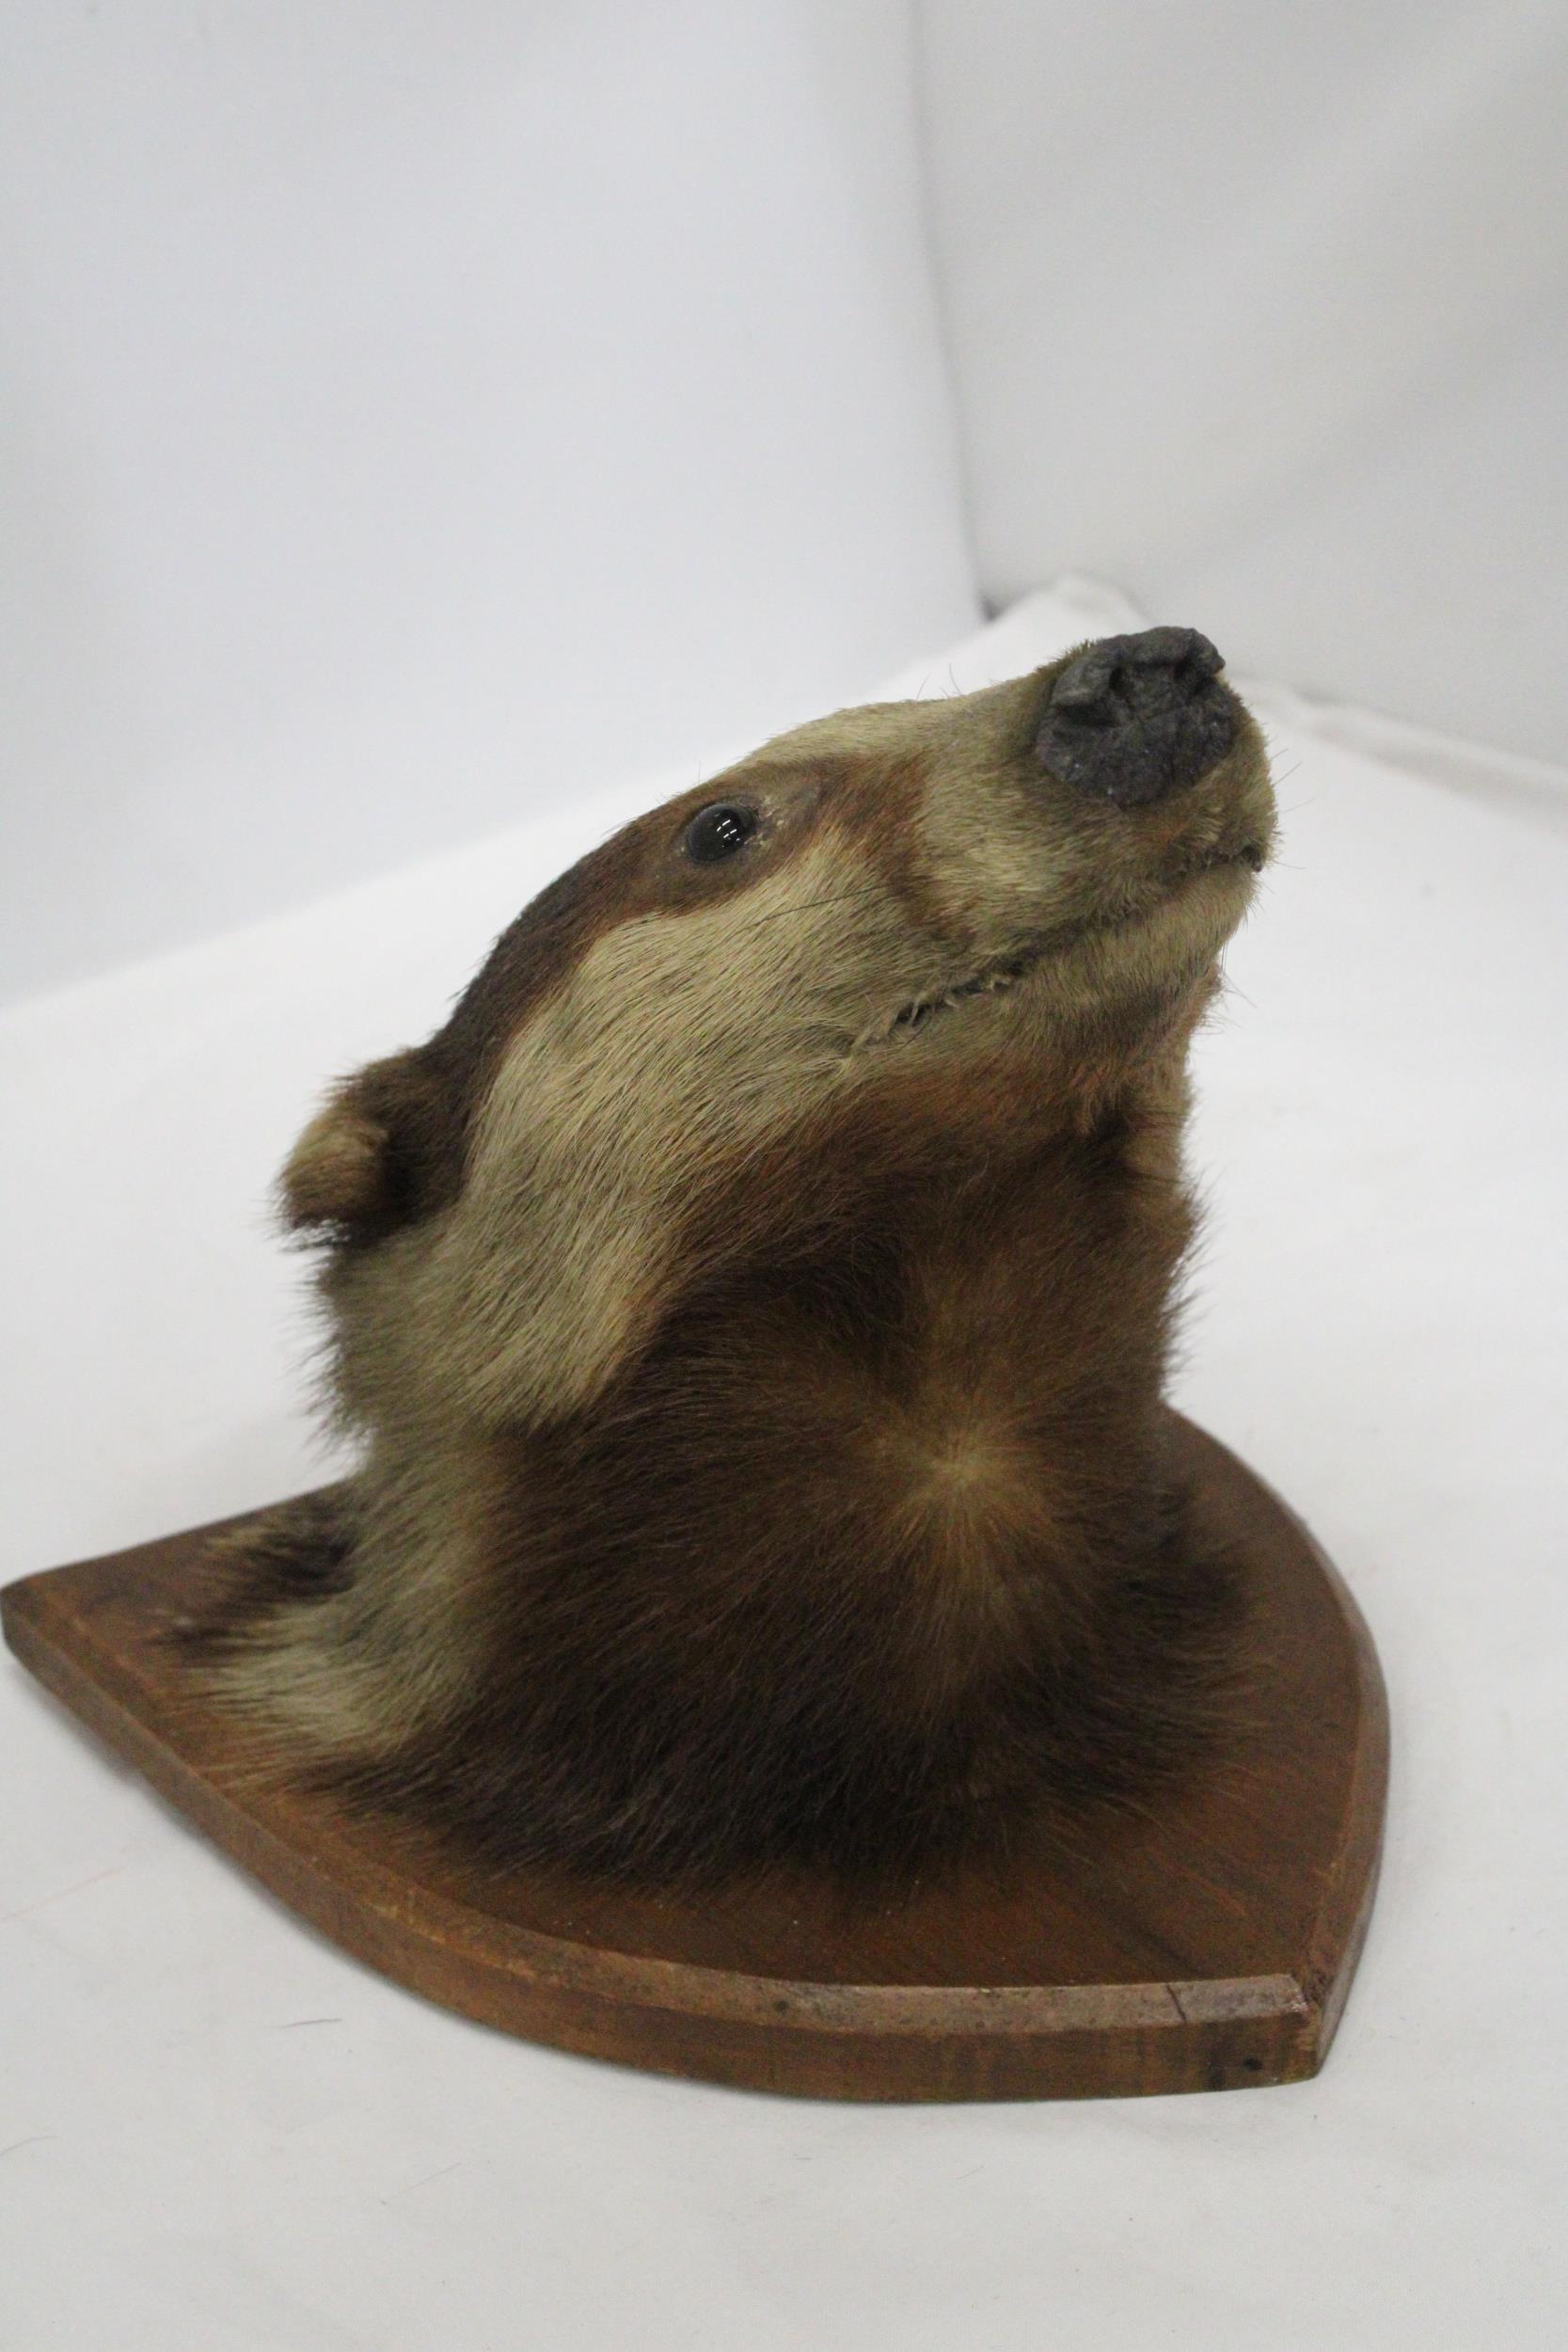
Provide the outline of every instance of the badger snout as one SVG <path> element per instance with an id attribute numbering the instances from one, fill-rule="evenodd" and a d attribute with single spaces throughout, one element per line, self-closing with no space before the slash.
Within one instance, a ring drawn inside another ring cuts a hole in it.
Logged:
<path id="1" fill-rule="evenodd" d="M 1107 637 L 1089 645 L 1054 676 L 1036 739 L 1036 755 L 1043 767 L 1072 789 L 1127 809 L 1150 804 L 1196 782 L 1229 751 L 1237 729 L 1237 707 L 1219 676 L 1224 661 L 1212 644 L 1195 628 L 1158 627 L 1133 634 Z"/>

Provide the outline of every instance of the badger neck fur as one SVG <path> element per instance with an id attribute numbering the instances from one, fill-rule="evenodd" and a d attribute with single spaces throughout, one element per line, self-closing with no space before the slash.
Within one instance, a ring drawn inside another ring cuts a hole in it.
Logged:
<path id="1" fill-rule="evenodd" d="M 1272 837 L 1272 803 L 1259 733 L 1197 640 L 1168 670 L 1184 694 L 1176 736 L 1149 720 L 1150 663 L 1114 656 L 1085 751 L 1073 696 L 1103 645 L 966 698 L 857 709 L 807 726 L 620 833 L 544 893 L 501 939 L 441 1031 L 341 1084 L 305 1133 L 282 1179 L 287 1218 L 321 1245 L 336 1408 L 363 1456 L 349 1483 L 248 1530 L 195 1643 L 197 1665 L 286 1769 L 422 1819 L 499 1867 L 552 1863 L 648 1882 L 804 1866 L 868 1884 L 1005 1851 L 1190 1766 L 1222 1705 L 1233 1580 L 1194 1530 L 1168 1456 L 1164 1390 L 1173 1289 L 1193 1226 L 1180 1163 L 1188 1045 Z"/>

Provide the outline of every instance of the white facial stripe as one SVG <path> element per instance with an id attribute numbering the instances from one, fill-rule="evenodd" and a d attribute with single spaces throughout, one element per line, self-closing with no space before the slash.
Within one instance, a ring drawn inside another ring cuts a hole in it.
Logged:
<path id="1" fill-rule="evenodd" d="M 594 1395 L 652 1325 L 667 1287 L 673 1233 L 684 1202 L 703 1172 L 792 1124 L 843 1080 L 849 1051 L 872 1007 L 916 970 L 909 917 L 866 866 L 830 830 L 773 875 L 697 913 L 644 916 L 621 925 L 595 943 L 560 992 L 541 1006 L 510 1047 L 482 1117 L 464 1194 L 447 1222 L 430 1268 L 465 1324 L 466 1385 L 487 1415 L 560 1413 Z"/>

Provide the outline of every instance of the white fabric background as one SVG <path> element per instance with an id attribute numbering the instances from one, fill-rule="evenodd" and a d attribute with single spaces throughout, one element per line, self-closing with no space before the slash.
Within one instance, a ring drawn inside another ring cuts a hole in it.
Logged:
<path id="1" fill-rule="evenodd" d="M 1237 663 L 1548 761 L 1568 756 L 1563 572 L 1568 555 L 1568 12 L 1559 0 L 1195 0 L 1166 8 L 1150 0 L 922 0 L 924 82 L 939 279 L 958 398 L 981 588 L 1003 603 L 1068 564 L 1115 578 L 1162 617 L 1203 627 Z"/>
<path id="2" fill-rule="evenodd" d="M 1506 760 L 1445 769 L 1423 744 L 1243 679 L 1271 733 L 1286 819 L 1281 856 L 1230 958 L 1231 1001 L 1201 1041 L 1195 1152 L 1212 1206 L 1180 1401 L 1280 1486 L 1352 1579 L 1381 1647 L 1394 1706 L 1395 1768 L 1386 1876 L 1359 1979 L 1326 2072 L 1291 2090 L 1057 2107 L 858 2111 L 662 2082 L 492 2036 L 397 1992 L 305 1931 L 112 1764 L 14 1666 L 0 1673 L 0 2326 L 19 2352 L 384 2352 L 795 2351 L 823 2344 L 878 2352 L 1549 2352 L 1568 2317 L 1560 2216 L 1568 2174 L 1568 2054 L 1560 2021 L 1567 1589 L 1561 1572 L 1568 977 L 1558 941 L 1568 867 L 1567 809 Z M 13 1125 L 0 1171 L 5 1568 L 15 1573 L 274 1497 L 320 1474 L 301 1408 L 299 1267 L 265 1233 L 261 1187 L 326 1072 L 425 1032 L 501 919 L 566 857 L 672 780 L 648 776 L 615 796 L 263 925 L 0 1016 L 0 1089 Z M 1139 616 L 1082 580 L 1036 598 L 908 682 L 973 687 Z"/>
<path id="3" fill-rule="evenodd" d="M 977 618 L 918 197 L 910 28 L 904 0 L 262 0 L 232 9 L 191 0 L 10 0 L 0 15 L 0 575 L 1 1002 L 305 899 L 449 841 L 476 838 L 635 767 L 689 762 L 844 699 L 859 680 L 958 633 Z"/>
<path id="4" fill-rule="evenodd" d="M 38 992 L 485 833 L 639 763 L 689 762 L 843 696 L 850 679 L 929 647 L 1065 565 L 1117 578 L 1157 613 L 1203 625 L 1235 659 L 1332 695 L 1553 761 L 1568 743 L 1560 579 L 1568 523 L 1560 419 L 1568 408 L 1568 21 L 1558 0 L 1292 0 L 1262 13 L 1235 0 L 1113 0 L 1086 13 L 1057 0 L 546 0 L 253 7 L 218 12 L 191 0 L 14 1 L 0 19 L 1 683 L 5 705 L 0 1001 Z"/>

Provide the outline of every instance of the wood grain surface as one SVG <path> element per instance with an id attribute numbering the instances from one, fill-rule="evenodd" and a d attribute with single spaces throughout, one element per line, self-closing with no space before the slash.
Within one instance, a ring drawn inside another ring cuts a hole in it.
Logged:
<path id="1" fill-rule="evenodd" d="M 210 1574 L 210 1527 L 16 1582 L 0 1595 L 7 1642 L 41 1682 L 206 1835 L 336 1944 L 411 1990 L 509 2033 L 660 2071 L 782 2092 L 875 2100 L 1018 2099 L 1213 2090 L 1283 2083 L 1312 2074 L 1325 2057 L 1357 1960 L 1375 1885 L 1386 1782 L 1387 1718 L 1378 1661 L 1355 1603 L 1298 1521 L 1236 1458 L 1185 1422 L 1180 1432 L 1204 1521 L 1237 1545 L 1251 1597 L 1244 1724 L 1224 1756 L 1150 1815 L 1086 1828 L 1009 1880 L 949 1877 L 886 1903 L 850 1905 L 831 1885 L 795 1876 L 696 1898 L 632 1894 L 552 1873 L 487 1880 L 414 1834 L 277 1785 L 260 1772 L 231 1723 L 198 1704 L 163 1632 Z"/>

